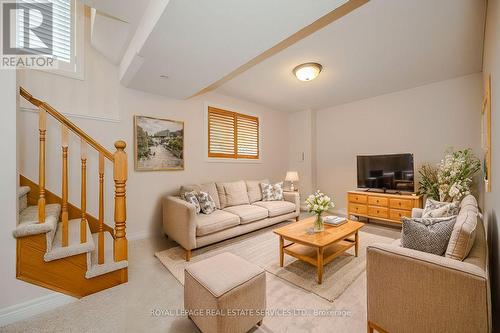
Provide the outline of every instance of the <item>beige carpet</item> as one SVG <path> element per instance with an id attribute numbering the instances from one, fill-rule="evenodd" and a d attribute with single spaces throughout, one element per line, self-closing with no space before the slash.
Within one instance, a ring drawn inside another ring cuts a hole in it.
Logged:
<path id="1" fill-rule="evenodd" d="M 285 255 L 285 266 L 280 268 L 278 255 L 279 243 L 278 236 L 273 233 L 274 229 L 287 223 L 283 223 L 216 244 L 195 250 L 191 262 L 196 262 L 223 252 L 230 252 L 260 266 L 268 272 L 285 280 L 303 289 L 311 292 L 329 301 L 334 301 L 365 271 L 366 259 L 366 247 L 371 244 L 378 243 L 388 243 L 393 241 L 394 237 L 372 232 L 360 231 L 360 242 L 358 258 L 354 256 L 354 248 L 349 250 L 324 267 L 323 283 L 319 285 L 316 281 L 316 268 L 306 263 L 289 256 Z M 184 250 L 179 247 L 174 247 L 154 254 L 180 283 L 184 284 L 184 269 L 189 263 L 184 260 Z"/>

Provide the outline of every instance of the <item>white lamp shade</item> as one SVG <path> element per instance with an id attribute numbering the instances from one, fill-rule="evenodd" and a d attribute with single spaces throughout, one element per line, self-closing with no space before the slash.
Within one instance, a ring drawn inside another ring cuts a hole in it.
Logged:
<path id="1" fill-rule="evenodd" d="M 298 172 L 294 171 L 288 171 L 286 175 L 286 176 L 285 180 L 288 181 L 294 182 L 295 181 L 299 181 L 299 177 Z"/>

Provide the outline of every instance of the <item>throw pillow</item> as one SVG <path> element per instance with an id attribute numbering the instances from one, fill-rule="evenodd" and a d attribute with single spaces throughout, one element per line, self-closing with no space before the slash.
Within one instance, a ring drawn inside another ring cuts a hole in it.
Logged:
<path id="1" fill-rule="evenodd" d="M 262 201 L 279 201 L 283 200 L 283 182 L 281 182 L 274 184 L 275 185 L 265 183 L 261 183 L 262 197 Z"/>
<path id="2" fill-rule="evenodd" d="M 186 192 L 181 195 L 182 198 L 189 203 L 193 204 L 195 206 L 197 215 L 199 213 L 200 213 L 201 208 L 197 197 L 197 193 L 194 191 L 190 191 L 192 192 Z"/>
<path id="3" fill-rule="evenodd" d="M 463 261 L 469 254 L 475 241 L 479 215 L 477 202 L 473 195 L 467 195 L 462 201 L 460 205 L 460 210 L 448 244 L 445 256 L 457 260 Z"/>
<path id="4" fill-rule="evenodd" d="M 434 254 L 441 256 L 445 252 L 456 220 L 456 216 L 450 216 L 452 217 L 436 218 L 411 218 L 403 217 L 402 220 L 403 224 L 401 238 L 401 244 L 403 247 Z"/>
<path id="5" fill-rule="evenodd" d="M 282 201 L 283 199 L 283 182 L 280 182 L 273 185 L 273 190 L 274 200 L 277 201 Z"/>
<path id="6" fill-rule="evenodd" d="M 427 199 L 422 215 L 422 218 L 431 218 L 448 217 L 453 216 L 458 214 L 460 202 L 441 202 L 431 199 Z"/>
<path id="7" fill-rule="evenodd" d="M 215 202 L 210 194 L 206 192 L 200 191 L 197 196 L 201 210 L 202 213 L 207 214 L 211 214 L 216 209 L 216 205 Z"/>

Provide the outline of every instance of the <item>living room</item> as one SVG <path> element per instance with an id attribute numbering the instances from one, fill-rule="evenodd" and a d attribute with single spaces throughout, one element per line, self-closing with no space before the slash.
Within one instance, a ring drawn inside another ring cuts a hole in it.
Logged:
<path id="1" fill-rule="evenodd" d="M 496 78 L 500 74 L 498 32 L 499 0 L 387 1 L 378 0 L 269 2 L 236 4 L 224 0 L 216 5 L 195 1 L 65 1 L 71 9 L 70 55 L 76 59 L 71 74 L 63 69 L 4 69 L 0 76 L 5 113 L 2 123 L 5 174 L 2 180 L 2 207 L 6 221 L 2 227 L 2 298 L 0 302 L 0 331 L 80 331 L 259 332 L 359 332 L 369 328 L 381 332 L 493 332 L 498 330 L 498 229 L 496 215 L 499 187 L 495 171 L 498 163 L 496 95 L 500 93 Z M 469 190 L 478 202 L 477 226 L 466 256 L 451 263 L 445 250 L 419 269 L 442 277 L 429 292 L 440 286 L 445 291 L 425 296 L 426 302 L 401 300 L 416 292 L 410 282 L 387 286 L 395 306 L 419 314 L 426 320 L 410 320 L 402 314 L 382 317 L 370 303 L 393 309 L 375 287 L 383 284 L 368 263 L 406 234 L 402 216 L 390 218 L 393 210 L 411 219 L 412 209 L 427 208 L 426 199 L 433 198 L 421 172 L 424 164 L 436 168 L 450 151 L 469 151 L 475 168 L 462 196 L 441 201 L 461 201 Z M 311 239 L 347 225 L 313 230 L 317 212 L 304 201 L 318 190 L 331 198 L 323 214 L 348 218 L 353 227 L 342 239 L 348 248 L 337 253 L 325 246 L 327 263 L 302 260 L 286 246 L 292 239 L 290 227 L 306 221 Z M 76 211 L 89 221 L 74 236 L 69 222 L 69 247 L 64 250 L 64 217 L 56 215 L 54 234 L 62 233 L 61 253 L 47 249 L 36 266 L 21 256 L 33 230 L 18 223 L 20 210 L 32 207 L 39 219 L 40 208 L 58 203 L 72 222 Z M 187 310 L 208 308 L 228 295 L 204 294 L 201 281 L 208 274 L 206 283 L 245 285 L 230 268 L 258 275 L 252 292 L 241 294 L 253 302 L 260 298 L 263 316 L 195 316 Z M 360 157 L 391 156 L 404 154 L 410 167 L 404 179 L 413 182 L 409 190 L 360 183 Z M 53 277 L 49 266 L 69 255 L 87 257 L 93 269 L 82 268 L 81 284 Z M 349 191 L 363 200 L 387 200 L 386 207 L 373 203 L 365 205 L 386 209 L 387 216 L 353 212 Z M 432 264 L 461 269 L 474 276 L 473 282 L 447 277 L 448 272 L 431 270 Z M 443 322 L 443 313 L 458 311 L 461 301 L 479 310 Z M 479 247 L 487 249 L 478 268 L 466 258 Z M 390 200 L 410 200 L 412 205 L 396 210 Z M 27 208 L 17 198 L 20 184 L 26 188 Z M 434 302 L 440 302 L 440 314 L 426 317 Z M 92 279 L 110 277 L 107 285 L 92 286 Z M 208 221 L 223 213 L 225 226 Z M 213 199 L 204 205 L 199 193 L 206 193 Z M 251 206 L 247 216 L 234 207 Z M 72 236 L 79 239 L 74 251 L 71 246 Z M 478 236 L 484 223 L 485 242 Z M 193 192 L 198 206 L 185 194 Z M 40 204 L 41 189 L 47 193 Z"/>

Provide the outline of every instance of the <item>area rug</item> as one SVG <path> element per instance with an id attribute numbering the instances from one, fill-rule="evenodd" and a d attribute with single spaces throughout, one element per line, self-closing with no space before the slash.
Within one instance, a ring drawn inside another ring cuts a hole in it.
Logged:
<path id="1" fill-rule="evenodd" d="M 174 247 L 154 254 L 180 283 L 184 284 L 184 268 L 191 263 L 199 261 L 223 252 L 230 252 L 247 260 L 261 267 L 268 272 L 290 283 L 313 293 L 331 302 L 338 298 L 365 270 L 366 264 L 366 247 L 375 243 L 389 243 L 398 237 L 399 231 L 383 229 L 371 226 L 365 226 L 359 233 L 360 243 L 358 257 L 354 257 L 354 249 L 352 248 L 324 267 L 323 282 L 320 286 L 316 281 L 316 268 L 306 263 L 289 256 L 285 255 L 284 267 L 279 267 L 279 240 L 272 230 L 287 223 L 280 224 L 193 251 L 191 262 L 186 262 L 184 258 L 185 252 L 181 247 Z"/>

